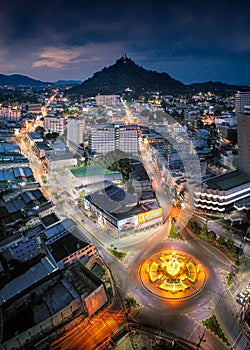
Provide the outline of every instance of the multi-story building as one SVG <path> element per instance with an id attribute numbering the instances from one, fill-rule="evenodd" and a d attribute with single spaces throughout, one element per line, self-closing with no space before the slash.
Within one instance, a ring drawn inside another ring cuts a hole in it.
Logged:
<path id="1" fill-rule="evenodd" d="M 92 154 L 105 154 L 111 151 L 114 151 L 116 147 L 115 136 L 115 130 L 113 126 L 109 125 L 98 125 L 91 127 L 91 129 L 89 135 L 89 141 L 88 145 L 89 151 Z"/>
<path id="2" fill-rule="evenodd" d="M 237 115 L 238 129 L 238 164 L 239 170 L 227 173 L 220 176 L 214 177 L 206 181 L 204 181 L 201 188 L 196 188 L 194 195 L 194 202 L 197 209 L 204 210 L 220 211 L 221 212 L 236 208 L 237 210 L 246 208 L 250 197 L 250 91 L 239 91 L 235 96 L 235 106 Z"/>
<path id="3" fill-rule="evenodd" d="M 32 114 L 34 113 L 35 114 L 41 114 L 42 110 L 42 104 L 40 103 L 35 104 L 34 102 L 34 104 L 30 103 L 25 104 L 24 102 L 21 107 L 22 107 L 22 110 L 28 112 Z"/>
<path id="4" fill-rule="evenodd" d="M 116 149 L 119 149 L 125 152 L 132 154 L 138 154 L 138 133 L 137 126 L 131 125 L 126 126 L 118 124 L 113 125 L 101 125 L 93 126 L 90 131 L 89 136 L 89 152 L 92 154 L 105 154 Z"/>
<path id="5" fill-rule="evenodd" d="M 69 118 L 67 121 L 67 142 L 68 146 L 78 147 L 83 143 L 85 130 L 85 121 L 83 118 L 77 117 L 79 118 Z"/>
<path id="6" fill-rule="evenodd" d="M 250 176 L 250 91 L 239 91 L 235 96 L 235 105 L 237 114 L 238 134 L 238 144 L 239 164 L 239 168 L 245 175 Z"/>
<path id="7" fill-rule="evenodd" d="M 100 106 L 101 105 L 105 106 L 108 105 L 115 105 L 119 103 L 120 103 L 120 96 L 118 95 L 97 95 L 96 98 L 96 105 Z"/>
<path id="8" fill-rule="evenodd" d="M 3 119 L 9 121 L 19 121 L 21 117 L 21 110 L 18 108 L 14 108 L 10 106 L 6 106 L 8 107 L 2 107 L 0 110 L 0 119 Z"/>
<path id="9" fill-rule="evenodd" d="M 250 178 L 236 170 L 204 181 L 201 188 L 196 188 L 194 192 L 194 203 L 196 208 L 202 210 L 207 211 L 215 211 L 224 212 L 236 207 L 238 202 L 245 198 L 250 197 Z"/>
<path id="10" fill-rule="evenodd" d="M 133 126 L 126 126 L 122 127 L 116 128 L 117 129 L 116 134 L 117 134 L 116 141 L 117 141 L 116 146 L 122 151 L 133 154 L 137 154 L 138 152 L 138 132 L 137 127 Z"/>
<path id="11" fill-rule="evenodd" d="M 236 95 L 235 96 L 235 105 L 236 113 L 250 113 L 250 90 L 246 90 L 242 91 L 238 91 Z"/>
<path id="12" fill-rule="evenodd" d="M 65 122 L 64 117 L 62 117 L 56 116 L 58 117 L 51 116 L 48 116 L 44 117 L 44 127 L 47 131 L 48 130 L 59 133 L 60 135 L 63 134 L 63 133 L 65 129 Z"/>

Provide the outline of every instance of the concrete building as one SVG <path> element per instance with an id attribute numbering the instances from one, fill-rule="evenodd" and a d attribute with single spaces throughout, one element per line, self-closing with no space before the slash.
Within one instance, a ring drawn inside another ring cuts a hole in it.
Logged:
<path id="1" fill-rule="evenodd" d="M 44 158 L 46 155 L 47 154 L 51 151 L 52 151 L 52 147 L 47 143 L 49 142 L 44 142 L 45 141 L 41 142 L 35 142 L 34 145 L 34 151 L 39 159 Z"/>
<path id="2" fill-rule="evenodd" d="M 6 120 L 9 121 L 19 121 L 21 118 L 21 110 L 16 108 L 14 108 L 10 106 L 0 108 L 0 119 Z"/>
<path id="3" fill-rule="evenodd" d="M 144 203 L 139 204 L 137 195 L 133 195 L 114 185 L 111 185 L 105 188 L 88 195 L 84 199 L 85 210 L 86 209 L 96 216 L 99 224 L 113 229 L 118 238 L 129 235 L 135 231 L 139 231 L 151 227 L 162 224 L 163 220 L 163 216 L 162 209 L 159 205 L 156 199 L 142 202 Z"/>
<path id="4" fill-rule="evenodd" d="M 90 154 L 105 154 L 111 151 L 114 151 L 116 147 L 115 136 L 115 130 L 113 126 L 111 125 L 99 125 L 91 127 L 89 134 L 89 140 L 88 147 Z"/>
<path id="5" fill-rule="evenodd" d="M 239 164 L 239 168 L 245 175 L 250 176 L 250 111 L 249 114 L 237 114 L 238 126 L 238 154 L 239 156 L 238 160 Z"/>
<path id="6" fill-rule="evenodd" d="M 238 144 L 239 164 L 239 168 L 245 175 L 250 176 L 250 90 L 246 91 L 239 91 L 235 96 L 235 106 L 237 114 L 238 134 Z"/>
<path id="7" fill-rule="evenodd" d="M 91 127 L 89 135 L 89 150 L 90 154 L 105 154 L 116 149 L 122 150 L 124 152 L 131 154 L 138 154 L 138 130 L 136 125 L 127 125 L 115 124 L 113 125 L 99 125 Z"/>
<path id="8" fill-rule="evenodd" d="M 132 154 L 137 154 L 138 152 L 138 131 L 136 126 L 128 126 L 130 125 L 116 128 L 116 148 L 117 148 L 124 152 Z"/>
<path id="9" fill-rule="evenodd" d="M 26 103 L 22 104 L 22 110 L 28 112 L 32 114 L 34 113 L 35 114 L 40 114 L 42 111 L 42 104 L 38 103 L 36 104 L 35 102 L 34 104 L 30 103 L 24 104 Z"/>
<path id="10" fill-rule="evenodd" d="M 26 137 L 27 137 L 27 139 L 28 143 L 32 146 L 34 146 L 35 142 L 43 142 L 43 138 L 39 133 L 35 132 L 29 132 Z"/>
<path id="11" fill-rule="evenodd" d="M 78 260 L 79 259 L 85 258 L 86 261 L 94 256 L 98 256 L 96 248 L 93 244 L 85 242 L 81 239 L 77 238 L 76 234 L 77 234 L 76 228 L 74 233 L 74 231 L 70 233 L 65 230 L 64 234 L 57 237 L 54 237 L 47 241 L 46 244 L 50 252 L 57 264 L 59 268 L 61 268 Z"/>
<path id="12" fill-rule="evenodd" d="M 241 90 L 243 91 L 238 91 L 236 95 L 235 96 L 235 105 L 236 113 L 250 113 L 250 90 Z"/>
<path id="13" fill-rule="evenodd" d="M 74 155 L 74 154 L 69 151 L 67 146 L 62 142 L 58 140 L 56 140 L 53 145 L 52 147 L 52 151 L 47 154 L 46 154 L 44 162 L 45 167 L 49 170 L 52 170 L 67 167 L 76 166 L 77 164 L 77 160 Z"/>
<path id="14" fill-rule="evenodd" d="M 84 266 L 76 262 L 68 266 L 61 270 L 56 269 L 49 261 L 46 256 L 41 262 L 34 266 L 27 272 L 6 285 L 1 291 L 1 321 L 2 319 L 1 349 L 22 349 L 26 346 L 28 342 L 39 342 L 61 326 L 81 315 L 82 319 L 90 317 L 94 314 L 106 304 L 107 300 L 106 290 L 103 282 Z"/>
<path id="15" fill-rule="evenodd" d="M 77 117 L 79 118 L 68 118 L 67 123 L 67 142 L 68 146 L 72 146 L 73 148 L 78 147 L 83 143 L 84 139 L 84 134 L 86 131 L 86 126 L 85 121 L 83 118 Z"/>
<path id="16" fill-rule="evenodd" d="M 120 103 L 120 96 L 118 95 L 97 95 L 96 98 L 96 104 L 97 106 L 104 105 L 102 106 L 111 105 L 115 105 L 119 103 Z"/>
<path id="17" fill-rule="evenodd" d="M 250 177 L 245 176 L 241 172 L 236 170 L 237 171 L 230 172 L 223 175 L 217 176 L 203 182 L 202 187 L 200 188 L 196 188 L 194 192 L 194 203 L 196 208 L 201 210 L 210 211 L 216 211 L 223 212 L 228 211 L 234 207 L 237 207 L 237 203 L 241 200 L 250 196 Z"/>
<path id="18" fill-rule="evenodd" d="M 61 135 L 63 134 L 65 127 L 65 122 L 64 117 L 56 116 L 58 117 L 51 116 L 48 116 L 44 117 L 44 127 L 47 131 L 48 130 L 59 133 Z"/>

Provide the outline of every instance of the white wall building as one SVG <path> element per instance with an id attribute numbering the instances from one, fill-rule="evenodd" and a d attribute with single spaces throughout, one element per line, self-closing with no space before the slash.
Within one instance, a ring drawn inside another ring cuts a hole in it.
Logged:
<path id="1" fill-rule="evenodd" d="M 105 106 L 108 105 L 115 105 L 120 103 L 120 96 L 118 95 L 97 95 L 96 98 L 96 105 L 100 106 L 101 105 Z"/>
<path id="2" fill-rule="evenodd" d="M 47 131 L 48 130 L 59 133 L 60 135 L 63 134 L 65 127 L 65 122 L 64 117 L 61 117 L 48 116 L 44 117 L 44 127 Z"/>
<path id="3" fill-rule="evenodd" d="M 236 113 L 250 113 L 250 90 L 248 91 L 238 91 L 236 95 L 235 96 L 235 103 Z"/>
<path id="4" fill-rule="evenodd" d="M 74 146 L 78 147 L 79 146 L 83 143 L 85 130 L 86 126 L 85 121 L 83 118 L 78 118 L 69 118 L 67 121 L 67 144 L 70 146 Z"/>

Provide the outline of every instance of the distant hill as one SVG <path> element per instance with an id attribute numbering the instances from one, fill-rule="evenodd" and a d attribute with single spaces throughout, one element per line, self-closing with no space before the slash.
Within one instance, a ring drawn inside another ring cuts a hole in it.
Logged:
<path id="1" fill-rule="evenodd" d="M 55 82 L 46 82 L 38 80 L 19 74 L 8 75 L 0 74 L 0 86 L 29 86 L 33 87 L 38 86 L 36 87 L 42 86 L 40 87 L 47 86 L 71 86 L 78 85 L 83 81 L 79 80 L 59 80 Z"/>
<path id="2" fill-rule="evenodd" d="M 55 82 L 46 82 L 30 78 L 26 76 L 19 74 L 8 75 L 0 74 L 0 86 L 25 86 L 30 87 L 56 86 L 64 88 L 69 86 L 73 86 L 68 91 L 69 94 L 78 94 L 84 97 L 95 96 L 98 94 L 123 94 L 126 89 L 132 90 L 131 95 L 138 96 L 157 91 L 163 94 L 192 93 L 202 91 L 206 92 L 208 91 L 220 93 L 234 92 L 241 89 L 245 89 L 250 87 L 237 85 L 232 85 L 220 82 L 213 82 L 211 81 L 186 85 L 179 81 L 174 79 L 168 74 L 145 69 L 135 63 L 132 59 L 125 57 L 121 57 L 113 65 L 104 68 L 100 71 L 95 73 L 92 77 L 83 82 L 80 80 L 59 80 Z"/>
<path id="3" fill-rule="evenodd" d="M 104 68 L 100 71 L 96 73 L 90 78 L 86 80 L 81 84 L 69 90 L 69 93 L 75 94 L 80 94 L 84 97 L 97 95 L 98 93 L 103 94 L 123 94 L 127 88 L 131 89 L 132 93 L 141 94 L 152 91 L 158 91 L 162 93 L 184 92 L 186 90 L 186 86 L 182 83 L 174 79 L 166 73 L 159 73 L 155 71 L 147 70 L 139 66 L 132 60 L 130 58 L 122 57 L 116 61 L 113 65 Z"/>
<path id="4" fill-rule="evenodd" d="M 52 83 L 53 85 L 60 86 L 69 86 L 78 85 L 82 83 L 82 80 L 59 80 L 57 81 Z"/>
<path id="5" fill-rule="evenodd" d="M 0 74 L 0 86 L 6 86 L 4 85 L 11 86 L 46 86 L 50 84 L 51 83 L 40 81 L 41 80 L 36 80 L 23 75 L 18 74 L 8 75 Z"/>
<path id="6" fill-rule="evenodd" d="M 215 91 L 223 92 L 236 91 L 242 89 L 246 89 L 247 87 L 248 86 L 233 85 L 225 83 L 219 82 L 220 81 L 215 82 L 211 81 L 206 81 L 208 82 L 199 83 L 195 83 L 188 85 L 190 89 L 194 90 L 195 91 L 206 91 L 217 92 Z"/>

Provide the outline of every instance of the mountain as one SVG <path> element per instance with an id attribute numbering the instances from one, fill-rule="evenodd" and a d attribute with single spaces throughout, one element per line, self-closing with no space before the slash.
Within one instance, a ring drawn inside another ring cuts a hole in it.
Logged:
<path id="1" fill-rule="evenodd" d="M 11 86 L 46 86 L 50 84 L 51 83 L 40 81 L 41 80 L 36 80 L 23 75 L 18 74 L 8 75 L 0 74 L 0 86 L 6 86 L 4 85 Z"/>
<path id="2" fill-rule="evenodd" d="M 190 89 L 194 90 L 195 91 L 202 91 L 221 92 L 225 92 L 236 91 L 242 89 L 246 89 L 247 87 L 248 86 L 233 85 L 225 83 L 219 82 L 220 81 L 215 82 L 211 81 L 206 81 L 208 82 L 199 83 L 195 83 L 188 85 Z"/>
<path id="3" fill-rule="evenodd" d="M 60 86 L 69 86 L 78 85 L 82 83 L 82 80 L 59 80 L 57 81 L 52 83 L 53 85 Z"/>
<path id="4" fill-rule="evenodd" d="M 81 84 L 70 89 L 68 93 L 76 94 L 80 94 L 84 97 L 90 96 L 94 96 L 98 94 L 123 94 L 127 88 L 131 89 L 133 94 L 143 94 L 152 91 L 157 91 L 164 93 L 182 92 L 186 90 L 186 86 L 182 83 L 174 79 L 166 73 L 159 73 L 155 71 L 147 70 L 139 66 L 132 60 L 126 57 L 120 57 L 113 65 L 104 68 L 100 71 L 96 73 L 90 78 L 86 80 Z"/>

